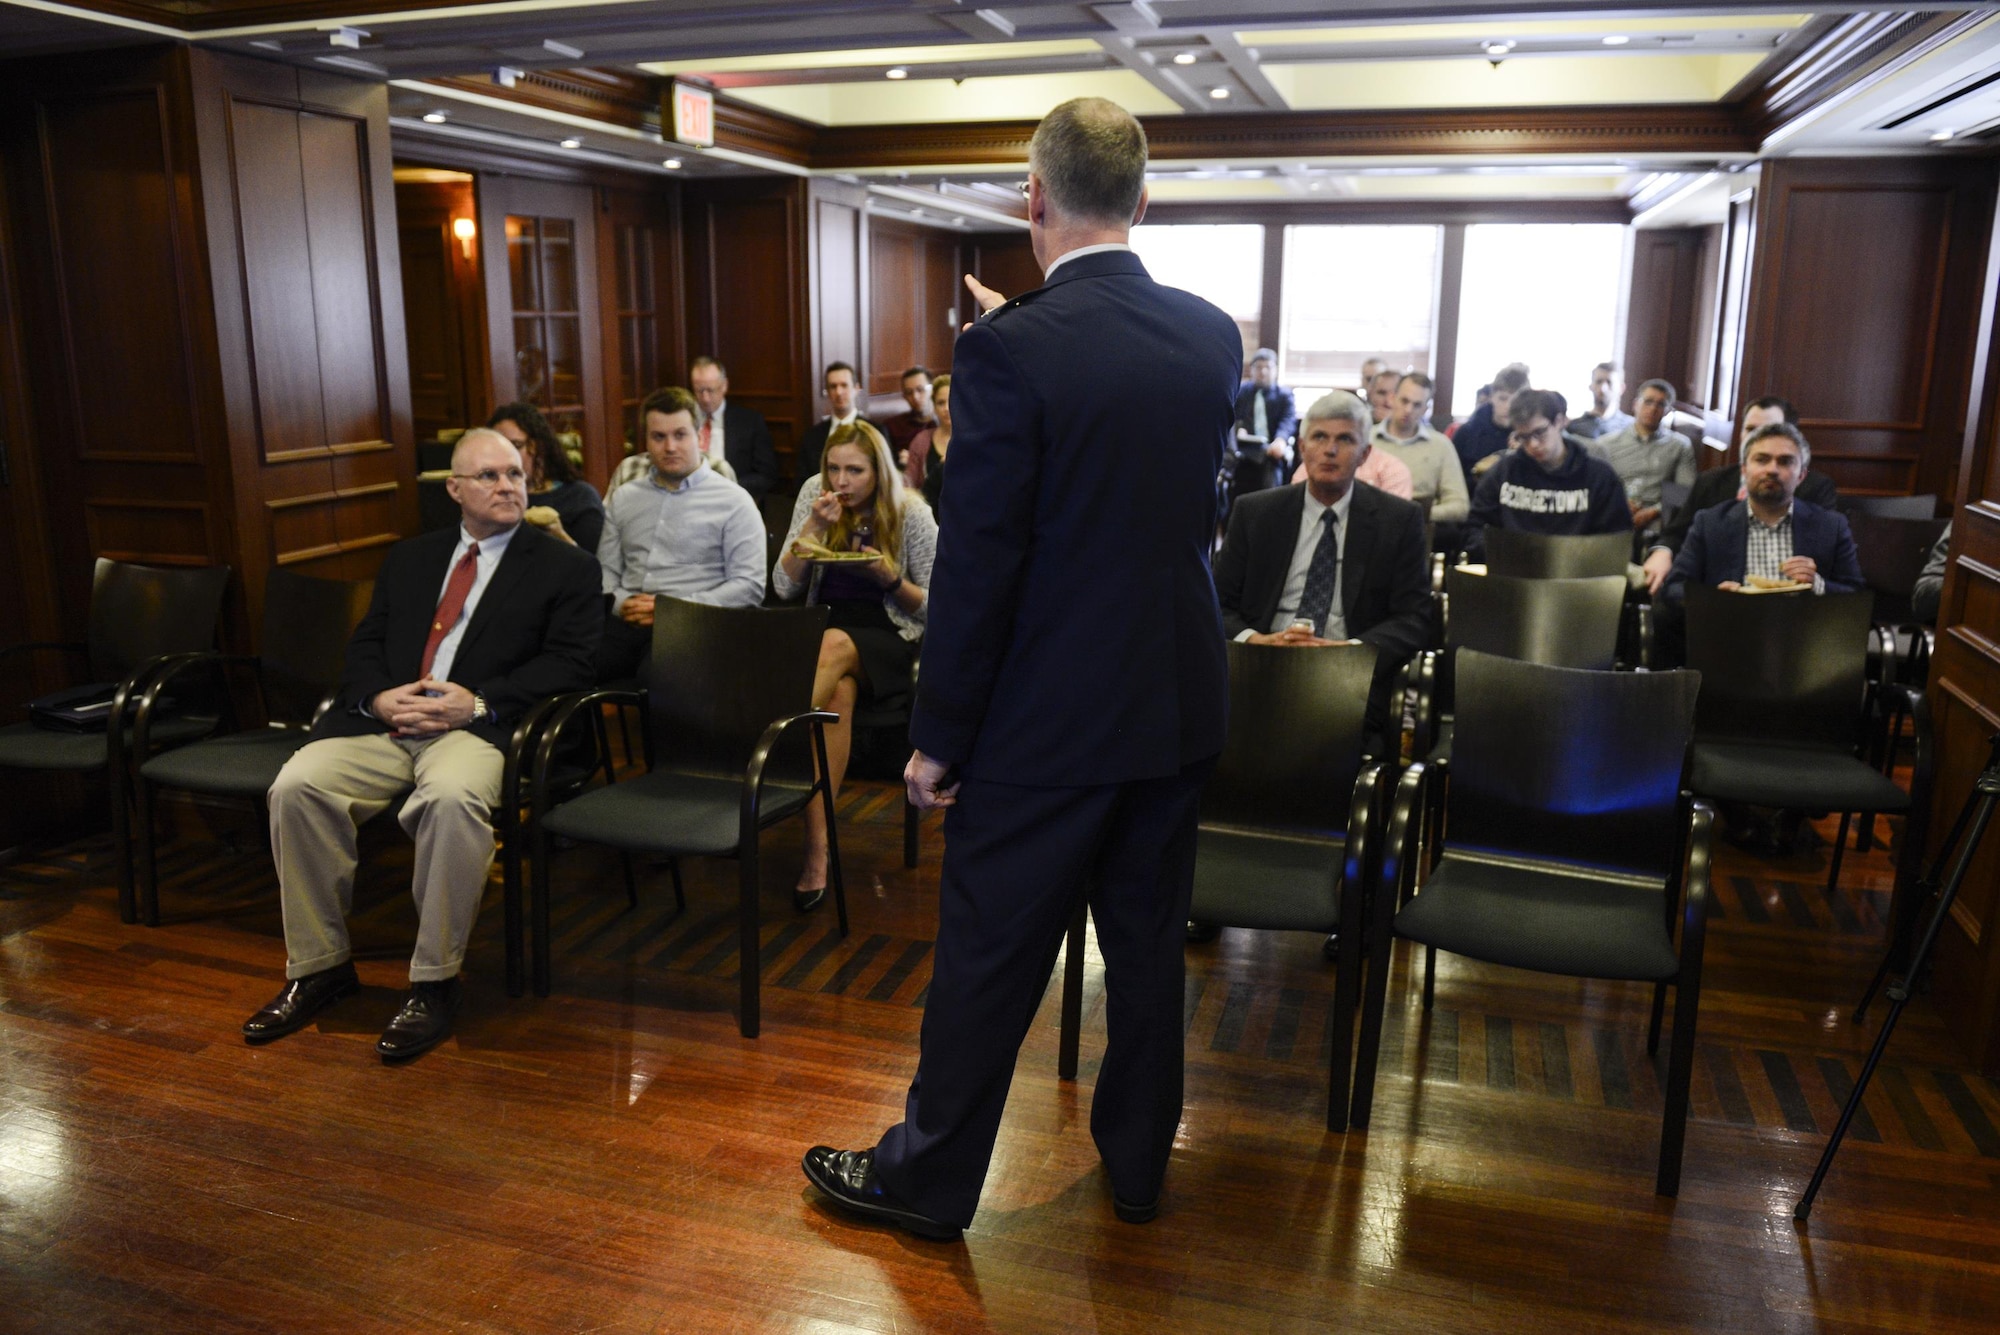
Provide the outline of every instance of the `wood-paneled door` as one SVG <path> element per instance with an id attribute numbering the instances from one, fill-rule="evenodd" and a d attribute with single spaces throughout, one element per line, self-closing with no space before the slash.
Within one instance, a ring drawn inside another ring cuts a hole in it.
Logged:
<path id="1" fill-rule="evenodd" d="M 527 401 L 542 409 L 557 431 L 578 431 L 584 437 L 586 458 L 605 453 L 615 430 L 602 368 L 601 313 L 594 192 L 588 187 L 501 176 L 481 176 L 479 193 L 480 227 L 487 311 L 488 351 L 492 403 Z"/>
<path id="2" fill-rule="evenodd" d="M 870 297 L 869 352 L 865 386 L 870 395 L 897 395 L 903 369 L 920 364 L 936 374 L 948 369 L 964 303 L 959 280 L 961 238 L 956 234 L 880 218 L 871 218 L 869 236 Z"/>

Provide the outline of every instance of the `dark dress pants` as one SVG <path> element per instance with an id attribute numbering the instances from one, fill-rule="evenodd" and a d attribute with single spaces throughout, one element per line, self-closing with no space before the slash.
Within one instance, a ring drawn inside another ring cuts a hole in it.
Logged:
<path id="1" fill-rule="evenodd" d="M 1157 1199 L 1182 1112 L 1184 927 L 1192 890 L 1198 794 L 1215 761 L 1210 757 L 1165 778 L 1091 787 L 1039 788 L 967 779 L 947 817 L 934 971 L 922 1024 L 920 1064 L 908 1095 L 904 1121 L 884 1132 L 875 1155 L 879 1178 L 897 1199 L 933 1218 L 965 1226 L 973 1217 L 988 1168 L 1017 1055 L 1044 995 L 1074 907 L 1087 893 L 1106 970 L 1108 1045 L 1093 1095 L 1091 1127 L 1116 1195 L 1135 1204 Z"/>

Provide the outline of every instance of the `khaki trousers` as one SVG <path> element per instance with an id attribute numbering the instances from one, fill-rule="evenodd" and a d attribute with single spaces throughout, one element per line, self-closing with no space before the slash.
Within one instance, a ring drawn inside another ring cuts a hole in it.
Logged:
<path id="1" fill-rule="evenodd" d="M 416 843 L 412 891 L 420 922 L 409 975 L 412 982 L 439 981 L 458 974 L 483 893 L 496 845 L 489 817 L 501 794 L 502 752 L 472 733 L 457 730 L 432 739 L 395 739 L 385 734 L 319 739 L 300 749 L 282 769 L 268 795 L 272 844 L 279 877 L 290 980 L 347 962 L 352 953 L 346 925 L 357 864 L 357 827 L 411 790 L 398 821 Z"/>

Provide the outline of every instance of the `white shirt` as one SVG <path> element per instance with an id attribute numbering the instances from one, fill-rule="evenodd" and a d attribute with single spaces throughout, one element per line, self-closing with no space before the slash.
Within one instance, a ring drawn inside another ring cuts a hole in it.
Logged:
<path id="1" fill-rule="evenodd" d="M 479 552 L 473 584 L 456 621 L 440 643 L 432 662 L 431 677 L 439 681 L 449 680 L 457 649 L 482 596 L 518 526 L 478 541 Z M 460 538 L 439 589 L 438 600 L 441 604 L 453 572 L 474 540 L 461 524 Z"/>
<path id="2" fill-rule="evenodd" d="M 710 459 L 723 459 L 725 455 L 725 438 L 724 421 L 726 413 L 726 398 L 718 407 L 714 413 L 704 420 L 709 430 L 709 437 L 705 452 Z"/>
<path id="3" fill-rule="evenodd" d="M 1132 247 L 1125 243 L 1103 243 L 1095 245 L 1082 247 L 1069 251 L 1058 257 L 1050 264 L 1044 275 L 1045 282 L 1054 276 L 1057 270 L 1062 264 L 1074 259 L 1095 254 L 1117 251 L 1131 251 Z"/>
<path id="4" fill-rule="evenodd" d="M 1321 535 L 1320 517 L 1330 509 L 1335 517 L 1336 550 L 1343 561 L 1353 490 L 1351 485 L 1347 492 L 1330 507 L 1319 503 L 1308 488 L 1303 489 L 1301 522 L 1286 580 L 1268 631 L 1274 634 L 1281 633 L 1291 625 L 1297 614 L 1305 589 L 1309 569 Z M 1338 568 L 1326 625 L 1320 638 L 1331 640 L 1347 639 L 1340 573 Z M 1247 629 L 1235 637 L 1240 641 L 1248 639 L 1254 631 Z"/>

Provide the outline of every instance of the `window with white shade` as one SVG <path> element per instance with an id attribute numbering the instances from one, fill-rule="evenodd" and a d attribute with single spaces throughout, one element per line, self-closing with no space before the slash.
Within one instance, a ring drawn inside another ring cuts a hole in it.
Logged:
<path id="1" fill-rule="evenodd" d="M 1265 227 L 1253 224 L 1141 224 L 1130 232 L 1130 243 L 1156 282 L 1194 293 L 1219 307 L 1236 322 L 1242 338 L 1245 361 L 1257 347 L 1261 317 Z"/>
<path id="2" fill-rule="evenodd" d="M 1394 369 L 1432 372 L 1441 228 L 1434 225 L 1297 225 L 1285 227 L 1280 382 L 1293 389 L 1301 409 L 1331 388 L 1358 388 L 1360 367 L 1370 358 L 1381 357 Z"/>
<path id="3" fill-rule="evenodd" d="M 1491 224 L 1467 226 L 1451 412 L 1461 418 L 1474 410 L 1477 391 L 1504 365 L 1517 361 L 1528 365 L 1531 386 L 1556 390 L 1568 400 L 1572 417 L 1590 408 L 1589 381 L 1594 365 L 1618 360 L 1622 337 L 1619 308 L 1625 287 L 1627 228 L 1616 224 Z"/>

